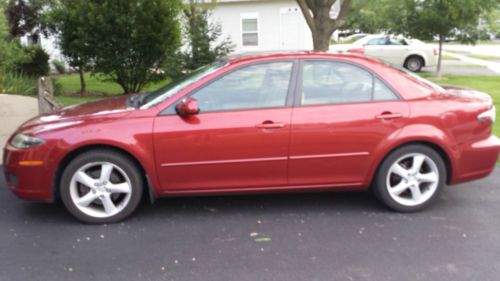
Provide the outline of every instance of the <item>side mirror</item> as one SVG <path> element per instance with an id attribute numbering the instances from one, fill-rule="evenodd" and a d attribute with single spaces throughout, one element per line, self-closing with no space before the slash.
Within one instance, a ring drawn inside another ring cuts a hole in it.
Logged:
<path id="1" fill-rule="evenodd" d="M 184 99 L 179 103 L 177 104 L 175 108 L 178 115 L 182 117 L 186 117 L 190 115 L 195 115 L 199 113 L 198 102 L 196 99 L 189 97 Z"/>

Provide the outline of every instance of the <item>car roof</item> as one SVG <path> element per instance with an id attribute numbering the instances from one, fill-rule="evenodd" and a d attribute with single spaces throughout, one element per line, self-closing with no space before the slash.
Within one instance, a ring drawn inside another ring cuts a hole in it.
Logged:
<path id="1" fill-rule="evenodd" d="M 225 57 L 224 60 L 231 64 L 246 61 L 265 59 L 280 58 L 296 58 L 319 57 L 344 58 L 364 58 L 371 61 L 375 61 L 374 60 L 364 56 L 358 54 L 348 53 L 336 51 L 330 51 L 324 52 L 301 50 L 294 51 L 271 51 L 249 52 L 234 54 Z"/>

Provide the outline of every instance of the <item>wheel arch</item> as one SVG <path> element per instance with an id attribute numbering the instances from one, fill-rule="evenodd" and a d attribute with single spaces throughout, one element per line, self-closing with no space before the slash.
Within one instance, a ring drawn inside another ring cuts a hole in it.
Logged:
<path id="1" fill-rule="evenodd" d="M 382 158 L 377 161 L 375 168 L 370 180 L 370 185 L 372 184 L 383 162 L 390 154 L 396 150 L 406 146 L 411 145 L 417 144 L 426 146 L 432 149 L 438 153 L 442 158 L 444 162 L 446 170 L 446 182 L 448 185 L 452 178 L 453 172 L 453 164 L 449 154 L 444 147 L 437 143 L 432 141 L 421 139 L 423 140 L 411 140 L 403 142 L 393 146 L 386 152 Z"/>
<path id="2" fill-rule="evenodd" d="M 108 144 L 87 144 L 76 148 L 72 150 L 63 157 L 59 163 L 55 172 L 53 182 L 52 191 L 52 195 L 54 200 L 60 197 L 59 187 L 62 175 L 66 166 L 74 159 L 78 156 L 86 152 L 99 149 L 106 150 L 114 151 L 123 155 L 124 155 L 134 162 L 134 163 L 140 171 L 143 178 L 143 181 L 146 185 L 144 189 L 148 191 L 148 195 L 151 202 L 154 202 L 156 198 L 155 194 L 154 189 L 150 180 L 148 173 L 141 162 L 136 156 L 124 149 L 120 147 L 114 145 Z"/>

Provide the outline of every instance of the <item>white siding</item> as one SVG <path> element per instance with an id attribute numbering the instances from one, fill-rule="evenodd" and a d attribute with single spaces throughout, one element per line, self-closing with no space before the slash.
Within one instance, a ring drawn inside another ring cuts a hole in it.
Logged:
<path id="1" fill-rule="evenodd" d="M 274 1 L 258 1 L 226 2 L 219 2 L 213 12 L 212 16 L 215 21 L 221 24 L 223 33 L 223 37 L 229 36 L 231 40 L 236 47 L 234 52 L 257 51 L 282 50 L 294 49 L 307 50 L 312 49 L 312 39 L 310 31 L 306 23 L 296 2 L 295 1 L 278 0 Z M 249 15 L 258 15 L 259 43 L 257 47 L 242 47 L 242 25 L 241 20 Z M 290 23 L 289 19 L 283 21 L 283 27 L 282 25 L 281 14 L 289 10 L 293 12 L 298 12 L 297 16 L 299 23 L 288 27 L 286 23 Z M 287 30 L 296 35 L 297 39 L 292 46 L 288 46 L 282 39 L 286 36 L 291 36 L 290 32 L 284 35 L 282 33 Z"/>

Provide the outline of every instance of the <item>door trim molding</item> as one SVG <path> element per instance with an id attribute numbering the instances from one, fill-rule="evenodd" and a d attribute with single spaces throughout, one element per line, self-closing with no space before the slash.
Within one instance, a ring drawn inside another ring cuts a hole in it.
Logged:
<path id="1" fill-rule="evenodd" d="M 280 161 L 290 160 L 313 159 L 343 157 L 363 156 L 367 156 L 371 153 L 367 152 L 355 152 L 353 153 L 345 153 L 327 154 L 305 155 L 301 155 L 286 157 L 279 157 L 257 158 L 234 159 L 228 160 L 200 161 L 190 162 L 183 162 L 165 163 L 161 164 L 161 167 L 189 166 L 202 165 L 227 164 L 240 163 L 261 162 Z"/>
<path id="2" fill-rule="evenodd" d="M 352 153 L 346 153 L 326 154 L 306 155 L 304 155 L 290 156 L 289 159 L 292 160 L 313 159 L 324 158 L 349 157 L 358 156 L 367 156 L 371 153 L 367 152 L 354 152 Z"/>
<path id="3" fill-rule="evenodd" d="M 164 163 L 160 165 L 163 167 L 184 166 L 204 165 L 221 164 L 243 163 L 256 162 L 282 161 L 287 160 L 289 159 L 286 157 L 271 157 L 269 158 L 250 158 L 244 159 L 224 160 L 204 161 L 190 162 L 186 162 Z"/>

